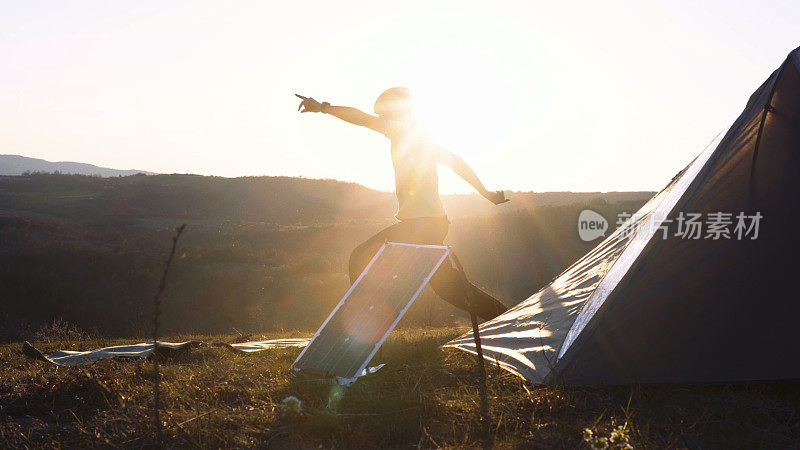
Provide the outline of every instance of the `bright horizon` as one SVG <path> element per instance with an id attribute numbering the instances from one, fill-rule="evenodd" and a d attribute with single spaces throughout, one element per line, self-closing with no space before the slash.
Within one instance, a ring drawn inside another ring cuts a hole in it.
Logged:
<path id="1" fill-rule="evenodd" d="M 388 140 L 368 130 L 342 123 L 329 116 L 297 113 L 296 93 L 370 112 L 376 96 L 389 86 L 408 86 L 414 95 L 419 119 L 441 145 L 465 157 L 489 188 L 528 191 L 615 191 L 659 189 L 740 113 L 750 95 L 800 42 L 794 30 L 800 22 L 800 5 L 782 0 L 733 7 L 727 2 L 636 2 L 557 4 L 553 2 L 435 3 L 320 2 L 299 4 L 251 2 L 106 2 L 5 2 L 0 25 L 0 152 L 56 161 L 79 161 L 111 168 L 226 176 L 281 175 L 339 179 L 381 190 L 394 189 Z M 440 172 L 442 193 L 470 193 L 468 185 L 444 168 Z"/>

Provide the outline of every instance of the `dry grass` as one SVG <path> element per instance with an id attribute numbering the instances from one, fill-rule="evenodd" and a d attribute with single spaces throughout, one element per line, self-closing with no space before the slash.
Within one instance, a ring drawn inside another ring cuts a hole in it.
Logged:
<path id="1" fill-rule="evenodd" d="M 218 347 L 195 350 L 163 364 L 164 445 L 182 447 L 366 448 L 377 447 L 482 447 L 473 357 L 454 350 L 441 351 L 438 346 L 464 330 L 458 329 L 396 330 L 373 362 L 387 362 L 385 368 L 345 389 L 314 378 L 290 375 L 288 369 L 299 349 L 278 350 L 242 355 Z M 607 432 L 614 426 L 628 422 L 634 446 L 652 448 L 797 447 L 800 443 L 800 387 L 796 384 L 758 384 L 597 388 L 535 387 L 495 367 L 488 367 L 492 444 L 501 448 L 581 448 L 581 431 L 596 424 L 598 431 Z M 0 347 L 0 447 L 142 447 L 154 444 L 150 409 L 152 365 L 145 361 L 105 361 L 83 368 L 53 367 L 21 356 L 19 343 Z M 63 348 L 83 349 L 129 342 L 88 340 L 67 343 L 55 341 L 38 343 L 45 352 Z M 289 395 L 301 399 L 303 414 L 294 417 L 281 412 L 281 401 Z M 209 341 L 220 338 L 232 341 L 233 337 L 172 336 L 171 341 L 194 338 Z M 299 336 L 288 332 L 281 337 Z"/>

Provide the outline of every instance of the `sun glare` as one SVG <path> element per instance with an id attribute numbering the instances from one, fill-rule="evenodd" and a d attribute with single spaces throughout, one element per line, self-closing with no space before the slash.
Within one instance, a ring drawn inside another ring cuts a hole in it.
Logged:
<path id="1" fill-rule="evenodd" d="M 489 55 L 470 53 L 452 48 L 422 54 L 409 66 L 415 69 L 408 77 L 408 84 L 414 96 L 416 116 L 438 144 L 459 154 L 469 161 L 479 162 L 491 159 L 493 152 L 502 147 L 512 145 L 513 122 L 507 119 L 515 114 L 517 107 L 511 75 Z M 443 193 L 468 191 L 469 187 L 462 179 L 440 170 L 440 188 Z M 430 70 L 435 67 L 441 68 L 443 58 L 448 61 L 444 70 Z"/>

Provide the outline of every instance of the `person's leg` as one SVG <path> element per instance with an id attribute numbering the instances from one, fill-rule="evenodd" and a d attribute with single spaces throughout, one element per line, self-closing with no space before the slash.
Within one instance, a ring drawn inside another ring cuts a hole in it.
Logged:
<path id="1" fill-rule="evenodd" d="M 420 244 L 442 245 L 447 233 L 449 224 L 446 218 L 424 218 L 397 223 L 384 229 L 357 247 L 351 254 L 349 266 L 349 271 L 351 284 L 355 281 L 372 258 L 385 241 L 389 241 Z M 439 268 L 430 280 L 430 284 L 439 297 L 461 309 L 468 310 L 468 296 L 461 276 L 447 259 Z M 468 286 L 471 291 L 477 315 L 486 320 L 491 319 L 504 312 L 508 309 L 504 304 L 468 281 Z"/>
<path id="2" fill-rule="evenodd" d="M 458 270 L 453 267 L 449 260 L 442 263 L 442 264 L 431 279 L 430 283 L 436 293 L 444 300 L 460 309 L 469 311 L 468 305 L 470 299 L 465 288 L 470 289 L 476 314 L 485 320 L 489 320 L 494 318 L 508 310 L 504 304 L 467 280 L 466 286 Z"/>
<path id="3" fill-rule="evenodd" d="M 508 309 L 504 304 L 473 284 L 467 281 L 465 286 L 464 280 L 458 270 L 454 268 L 448 258 L 437 270 L 429 282 L 439 297 L 460 309 L 468 311 L 469 299 L 466 288 L 470 291 L 476 314 L 485 320 L 489 320 L 503 313 Z M 449 227 L 449 223 L 446 219 L 442 221 L 425 223 L 426 231 L 419 233 L 428 236 L 436 236 L 439 244 L 443 243 Z"/>
<path id="4" fill-rule="evenodd" d="M 385 241 L 398 241 L 403 235 L 407 234 L 406 230 L 408 227 L 403 222 L 399 222 L 384 229 L 368 239 L 353 250 L 349 260 L 349 275 L 351 284 L 353 284 L 364 269 L 368 264 Z"/>
<path id="5" fill-rule="evenodd" d="M 349 259 L 349 273 L 351 284 L 354 282 L 384 242 L 389 241 L 416 244 L 422 244 L 441 245 L 446 234 L 447 222 L 446 218 L 439 219 L 435 218 L 423 218 L 399 222 L 382 230 L 354 249 Z"/>

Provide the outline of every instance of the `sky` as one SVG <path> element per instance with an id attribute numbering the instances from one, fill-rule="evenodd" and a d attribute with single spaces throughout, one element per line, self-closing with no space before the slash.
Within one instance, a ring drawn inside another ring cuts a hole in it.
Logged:
<path id="1" fill-rule="evenodd" d="M 388 142 L 383 136 L 321 114 L 298 114 L 295 93 L 371 112 L 376 95 L 392 86 L 408 86 L 414 95 L 418 118 L 440 145 L 464 157 L 490 189 L 597 191 L 660 189 L 738 115 L 750 95 L 800 42 L 800 3 L 793 1 L 492 1 L 229 1 L 0 1 L 0 154 L 16 154 L 56 161 L 80 161 L 113 168 L 225 176 L 284 175 L 347 180 L 385 191 L 394 189 Z M 441 192 L 470 192 L 470 186 L 443 167 L 440 171 Z"/>

